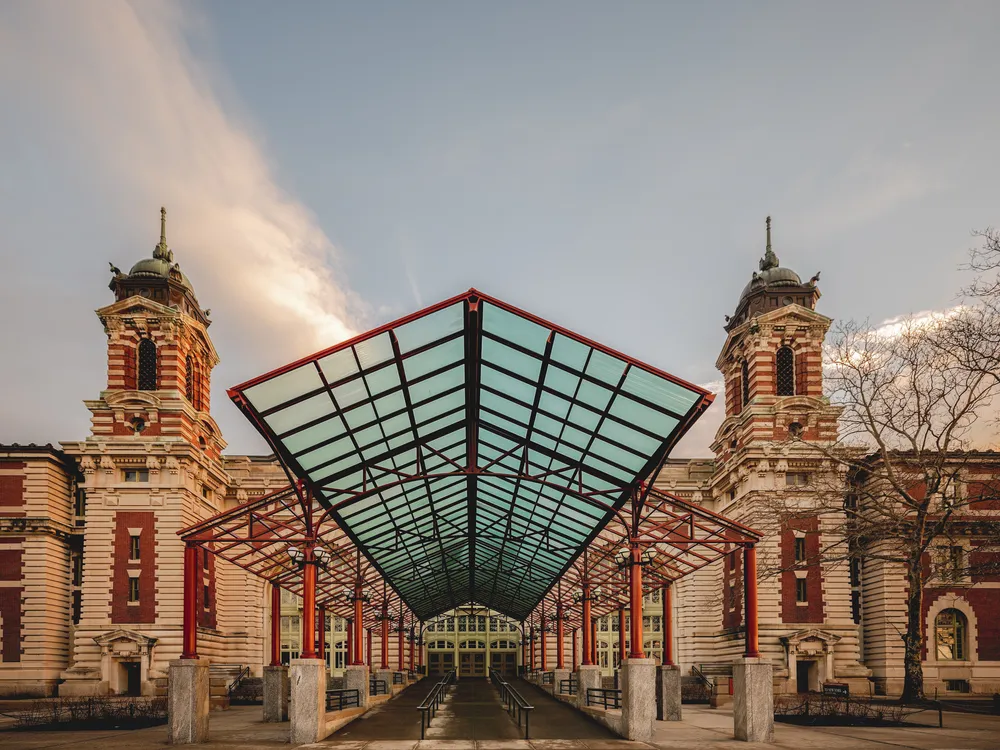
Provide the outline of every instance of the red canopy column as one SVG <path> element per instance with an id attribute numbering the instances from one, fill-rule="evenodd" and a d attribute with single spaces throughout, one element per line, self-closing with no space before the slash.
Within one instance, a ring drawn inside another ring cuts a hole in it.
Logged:
<path id="1" fill-rule="evenodd" d="M 746 635 L 745 656 L 751 658 L 759 657 L 758 636 L 758 606 L 756 556 L 754 544 L 747 544 L 744 548 L 744 578 L 746 621 Z"/>
<path id="2" fill-rule="evenodd" d="M 629 659 L 644 659 L 643 643 L 642 614 L 643 610 L 642 595 L 642 566 L 641 553 L 638 541 L 632 540 L 630 544 L 630 595 L 629 599 L 630 611 L 630 630 Z"/>
<path id="3" fill-rule="evenodd" d="M 546 627 L 546 620 L 543 612 L 540 617 L 540 667 L 543 672 L 547 671 L 547 650 Z"/>
<path id="4" fill-rule="evenodd" d="M 271 589 L 271 620 L 270 624 L 271 642 L 271 666 L 279 666 L 281 662 L 280 659 L 280 632 L 281 610 L 281 598 L 280 594 L 281 590 L 279 586 L 272 584 Z"/>
<path id="5" fill-rule="evenodd" d="M 572 668 L 574 672 L 578 670 L 579 663 L 578 656 L 578 639 L 577 637 L 578 629 L 574 628 L 572 631 Z"/>
<path id="6" fill-rule="evenodd" d="M 353 627 L 353 657 L 352 665 L 362 665 L 366 663 L 362 658 L 362 653 L 364 637 L 363 620 L 363 604 L 364 600 L 363 581 L 359 578 L 355 583 L 353 595 L 354 612 Z M 370 665 L 370 650 L 368 662 Z"/>
<path id="7" fill-rule="evenodd" d="M 673 653 L 673 634 L 672 611 L 672 584 L 669 582 L 664 584 L 662 589 L 663 621 L 663 652 L 662 663 L 666 666 L 674 666 Z"/>
<path id="8" fill-rule="evenodd" d="M 582 622 L 581 626 L 583 630 L 582 657 L 582 666 L 589 666 L 593 664 L 592 638 L 593 638 L 591 611 L 590 585 L 587 581 L 582 584 Z"/>
<path id="9" fill-rule="evenodd" d="M 414 645 L 416 638 L 414 631 L 414 627 L 411 625 L 409 636 L 409 671 L 413 672 L 415 668 L 414 655 Z"/>
<path id="10" fill-rule="evenodd" d="M 564 617 L 561 603 L 556 607 L 557 629 L 556 633 L 557 639 L 557 662 L 556 669 L 562 670 L 565 669 L 564 650 Z"/>
<path id="11" fill-rule="evenodd" d="M 302 632 L 300 658 L 307 659 L 316 658 L 315 648 L 316 604 L 316 567 L 312 545 L 307 545 L 304 552 L 303 579 Z"/>
<path id="12" fill-rule="evenodd" d="M 401 616 L 398 631 L 398 671 L 402 672 L 404 669 L 404 644 L 405 630 L 403 625 L 403 621 Z"/>
<path id="13" fill-rule="evenodd" d="M 381 654 L 381 669 L 385 670 L 389 669 L 388 656 L 389 623 L 388 614 L 388 603 L 384 602 L 382 607 L 380 650 Z"/>
<path id="14" fill-rule="evenodd" d="M 198 557 L 198 545 L 188 542 L 185 547 L 184 554 L 184 586 L 183 619 L 183 635 L 181 659 L 197 659 L 197 619 L 199 572 Z"/>

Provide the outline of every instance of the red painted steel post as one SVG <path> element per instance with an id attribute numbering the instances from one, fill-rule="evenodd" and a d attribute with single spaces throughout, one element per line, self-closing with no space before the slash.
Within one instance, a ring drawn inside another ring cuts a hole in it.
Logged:
<path id="1" fill-rule="evenodd" d="M 352 665 L 355 663 L 354 654 L 353 621 L 351 618 L 346 621 L 346 665 Z"/>
<path id="2" fill-rule="evenodd" d="M 398 671 L 402 672 L 404 668 L 404 639 L 405 633 L 402 620 L 401 618 L 398 633 Z"/>
<path id="3" fill-rule="evenodd" d="M 362 660 L 364 635 L 363 622 L 363 582 L 359 580 L 355 583 L 354 594 L 354 658 L 353 665 L 362 665 L 366 663 Z M 368 663 L 370 664 L 370 653 Z"/>
<path id="4" fill-rule="evenodd" d="M 591 601 L 590 600 L 590 586 L 588 582 L 582 583 L 582 623 L 583 635 L 582 652 L 582 666 L 589 666 L 593 664 L 592 637 Z"/>
<path id="5" fill-rule="evenodd" d="M 280 659 L 280 640 L 281 604 L 280 587 L 272 583 L 271 600 L 271 666 L 279 666 L 281 662 Z"/>
<path id="6" fill-rule="evenodd" d="M 316 658 L 315 647 L 316 603 L 316 567 L 312 547 L 307 544 L 304 555 L 303 577 L 302 616 L 301 621 L 302 625 L 300 658 L 307 659 Z"/>
<path id="7" fill-rule="evenodd" d="M 197 614 L 199 577 L 198 546 L 190 542 L 185 546 L 184 559 L 184 594 L 182 659 L 197 659 Z"/>
<path id="8" fill-rule="evenodd" d="M 662 664 L 666 666 L 674 666 L 673 653 L 673 633 L 672 610 L 672 585 L 669 583 L 665 583 L 662 589 L 663 619 L 663 649 Z"/>
<path id="9" fill-rule="evenodd" d="M 744 578 L 746 621 L 746 643 L 745 656 L 751 658 L 759 657 L 758 636 L 758 606 L 756 553 L 754 544 L 749 544 L 744 547 Z"/>
<path id="10" fill-rule="evenodd" d="M 546 627 L 546 620 L 543 612 L 540 617 L 540 667 L 543 672 L 547 671 L 547 650 Z"/>
<path id="11" fill-rule="evenodd" d="M 630 545 L 630 630 L 629 659 L 644 659 L 643 642 L 643 616 L 641 558 L 641 552 L 638 542 L 633 541 Z"/>
<path id="12" fill-rule="evenodd" d="M 559 604 L 556 611 L 557 621 L 557 662 L 556 669 L 562 670 L 565 669 L 564 648 L 565 631 L 564 630 L 564 617 L 561 604 Z"/>
<path id="13" fill-rule="evenodd" d="M 326 611 L 324 606 L 319 606 L 317 612 L 317 623 L 318 633 L 317 658 L 324 660 L 326 657 Z"/>
<path id="14" fill-rule="evenodd" d="M 627 631 L 625 612 L 624 607 L 620 607 L 618 611 L 619 649 L 619 665 L 625 657 L 627 648 L 626 641 Z"/>
<path id="15" fill-rule="evenodd" d="M 381 662 L 381 669 L 385 670 L 389 668 L 388 659 L 389 620 L 388 617 L 388 604 L 384 602 L 382 611 L 380 644 Z"/>
<path id="16" fill-rule="evenodd" d="M 578 642 L 577 633 L 578 631 L 575 627 L 572 632 L 572 666 L 574 672 L 578 671 L 579 664 L 578 655 Z"/>

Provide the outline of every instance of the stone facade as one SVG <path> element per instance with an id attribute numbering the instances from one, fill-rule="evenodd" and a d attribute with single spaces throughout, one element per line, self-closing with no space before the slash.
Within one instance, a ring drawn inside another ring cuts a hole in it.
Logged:
<path id="1" fill-rule="evenodd" d="M 163 692 L 171 660 L 181 655 L 182 549 L 177 530 L 286 485 L 285 475 L 271 456 L 224 456 L 225 442 L 210 412 L 211 373 L 219 359 L 208 333 L 210 320 L 165 242 L 165 226 L 152 256 L 111 279 L 114 302 L 96 312 L 107 337 L 107 387 L 84 405 L 91 411 L 92 433 L 81 440 L 50 446 L 0 446 L 0 694 L 63 695 Z M 736 305 L 717 364 L 725 384 L 725 417 L 712 446 L 713 457 L 667 461 L 656 486 L 748 524 L 776 496 L 790 498 L 803 511 L 795 522 L 763 540 L 757 555 L 761 566 L 787 569 L 760 582 L 760 656 L 771 666 L 776 693 L 818 688 L 826 681 L 848 682 L 853 693 L 898 692 L 902 678 L 903 571 L 884 564 L 826 567 L 807 563 L 820 547 L 836 539 L 840 519 L 809 517 L 816 482 L 839 479 L 821 454 L 787 438 L 795 433 L 816 444 L 836 441 L 838 410 L 823 397 L 822 346 L 831 321 L 815 309 L 820 296 L 815 278 L 804 284 L 795 272 L 779 266 L 771 247 Z M 987 690 L 1000 682 L 1000 576 L 969 580 L 930 580 L 925 599 L 927 689 Z M 674 594 L 674 654 L 683 676 L 705 669 L 724 677 L 743 653 L 742 557 L 733 554 L 677 582 Z M 247 666 L 259 677 L 270 656 L 270 598 L 261 581 L 208 554 L 203 561 L 199 614 L 199 656 L 212 662 Z M 502 665 L 512 650 L 519 668 L 533 661 L 522 637 L 522 624 L 459 630 L 460 617 L 493 617 L 496 613 L 462 607 L 424 634 L 421 662 L 463 666 L 463 652 L 483 652 L 485 665 Z M 597 619 L 595 679 L 612 676 L 618 664 L 618 613 Z M 969 468 L 983 494 L 976 512 L 1000 513 L 1000 457 L 984 454 L 981 465 Z M 644 649 L 658 664 L 663 648 L 662 602 L 656 590 L 643 601 Z M 288 663 L 299 657 L 299 602 L 288 595 L 282 599 L 282 660 Z M 344 675 L 347 635 L 346 620 L 327 618 L 328 672 Z M 944 610 L 962 614 L 962 647 L 949 655 L 935 645 L 937 619 Z M 582 641 L 566 629 L 564 648 L 566 669 L 579 665 Z M 548 622 L 544 662 L 549 671 L 557 667 L 554 623 Z M 381 662 L 380 632 L 375 627 L 358 646 Z M 388 667 L 398 667 L 399 633 L 390 627 Z M 981 538 L 962 540 L 969 555 L 986 555 Z M 529 641 L 536 670 L 544 663 L 537 633 Z M 404 664 L 409 665 L 409 633 L 405 633 Z"/>

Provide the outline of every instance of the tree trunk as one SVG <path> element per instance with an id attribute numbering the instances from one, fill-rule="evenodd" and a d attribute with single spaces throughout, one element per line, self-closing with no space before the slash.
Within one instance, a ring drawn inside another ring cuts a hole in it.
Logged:
<path id="1" fill-rule="evenodd" d="M 924 699 L 924 689 L 921 654 L 923 642 L 921 630 L 923 587 L 921 560 L 910 562 L 908 573 L 907 612 L 907 623 L 904 638 L 904 684 L 900 700 L 904 703 L 916 702 Z"/>

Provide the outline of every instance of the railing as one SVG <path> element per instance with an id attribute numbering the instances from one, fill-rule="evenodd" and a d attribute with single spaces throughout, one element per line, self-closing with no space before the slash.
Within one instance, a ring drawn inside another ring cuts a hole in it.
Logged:
<path id="1" fill-rule="evenodd" d="M 554 679 L 555 675 L 554 672 L 542 672 L 541 683 L 543 685 L 554 685 Z"/>
<path id="2" fill-rule="evenodd" d="M 567 679 L 559 680 L 559 694 L 574 695 L 578 692 L 578 681 L 574 674 Z"/>
<path id="3" fill-rule="evenodd" d="M 529 739 L 529 728 L 530 712 L 535 709 L 509 684 L 505 681 L 499 671 L 491 668 L 489 672 L 490 679 L 499 692 L 500 699 L 509 715 L 515 718 L 520 728 L 522 716 L 524 720 L 524 740 Z"/>
<path id="4" fill-rule="evenodd" d="M 227 694 L 231 697 L 233 693 L 239 686 L 243 679 L 249 676 L 251 672 L 250 667 L 248 666 L 242 668 L 232 683 L 230 683 L 227 689 Z"/>
<path id="5" fill-rule="evenodd" d="M 392 682 L 394 685 L 399 684 L 405 684 L 404 672 L 394 672 L 393 675 Z"/>
<path id="6" fill-rule="evenodd" d="M 600 706 L 606 709 L 619 709 L 621 706 L 621 690 L 613 689 L 608 689 L 588 688 L 586 696 L 586 706 Z"/>
<path id="7" fill-rule="evenodd" d="M 698 666 L 691 666 L 691 673 L 711 692 L 713 688 L 713 683 Z"/>
<path id="8" fill-rule="evenodd" d="M 372 696 L 385 695 L 389 694 L 388 684 L 386 680 L 382 680 L 374 678 L 370 678 L 369 683 L 369 694 Z"/>
<path id="9" fill-rule="evenodd" d="M 334 689 L 326 691 L 326 711 L 336 711 L 351 707 L 360 707 L 360 697 L 358 689 Z"/>
<path id="10" fill-rule="evenodd" d="M 443 702 L 447 687 L 455 676 L 455 670 L 451 670 L 437 683 L 433 687 L 430 692 L 421 704 L 417 708 L 421 713 L 421 740 L 425 739 L 425 730 L 430 724 L 437 710 Z"/>

